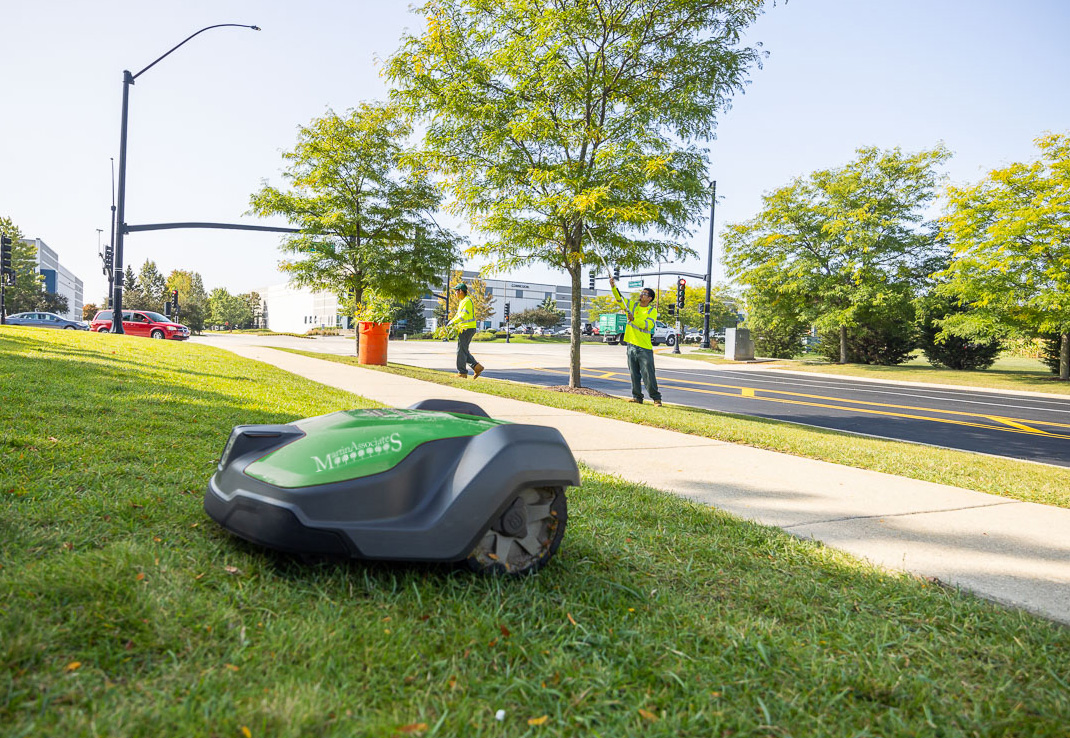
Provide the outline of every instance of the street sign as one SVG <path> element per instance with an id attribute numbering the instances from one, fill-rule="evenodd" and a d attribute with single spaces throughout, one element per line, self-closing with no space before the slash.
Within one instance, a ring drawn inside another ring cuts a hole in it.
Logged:
<path id="1" fill-rule="evenodd" d="M 627 283 L 628 288 L 641 288 L 644 284 L 644 280 L 631 280 Z"/>

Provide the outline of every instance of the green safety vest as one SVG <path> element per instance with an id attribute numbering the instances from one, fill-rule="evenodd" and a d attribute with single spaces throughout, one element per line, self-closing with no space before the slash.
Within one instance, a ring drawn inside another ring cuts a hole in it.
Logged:
<path id="1" fill-rule="evenodd" d="M 470 296 L 466 295 L 462 300 L 455 316 L 448 324 L 450 326 L 455 326 L 461 331 L 469 329 L 475 329 L 477 325 L 475 318 L 475 313 L 474 304 Z"/>
<path id="2" fill-rule="evenodd" d="M 641 306 L 637 297 L 631 297 L 626 302 L 614 283 L 612 289 L 615 300 L 633 315 L 633 319 L 627 323 L 624 336 L 624 341 L 629 344 L 648 349 L 652 349 L 652 335 L 657 318 L 657 310 L 653 301 L 645 308 Z"/>

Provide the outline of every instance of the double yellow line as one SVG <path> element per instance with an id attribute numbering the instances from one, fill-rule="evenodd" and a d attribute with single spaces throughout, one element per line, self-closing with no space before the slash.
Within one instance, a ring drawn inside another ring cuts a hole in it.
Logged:
<path id="1" fill-rule="evenodd" d="M 659 381 L 659 387 L 690 392 L 836 410 L 889 417 L 893 417 L 1041 436 L 1060 439 L 1070 439 L 1070 434 L 1057 432 L 1069 428 L 1070 424 L 1014 418 L 982 413 L 977 413 L 828 397 L 819 395 L 708 382 L 696 380 L 668 379 Z M 630 385 L 630 376 L 624 372 L 606 371 L 593 372 L 581 368 L 581 374 L 589 378 L 603 379 Z M 567 375 L 567 371 L 537 368 L 537 371 Z M 1054 432 L 1036 426 L 1054 428 Z"/>

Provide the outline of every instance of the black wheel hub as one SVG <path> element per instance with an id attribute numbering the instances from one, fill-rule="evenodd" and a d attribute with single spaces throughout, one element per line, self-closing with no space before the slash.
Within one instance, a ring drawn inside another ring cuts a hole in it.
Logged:
<path id="1" fill-rule="evenodd" d="M 522 499 L 518 498 L 502 516 L 499 522 L 499 531 L 508 536 L 515 537 L 527 532 L 528 522 L 528 518 L 526 510 L 526 505 Z"/>

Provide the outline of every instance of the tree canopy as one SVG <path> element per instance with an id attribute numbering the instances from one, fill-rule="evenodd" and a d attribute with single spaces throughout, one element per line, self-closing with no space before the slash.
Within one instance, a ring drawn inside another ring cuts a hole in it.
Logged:
<path id="1" fill-rule="evenodd" d="M 732 275 L 771 304 L 799 305 L 805 319 L 822 329 L 838 331 L 840 362 L 848 361 L 848 331 L 884 308 L 893 315 L 913 298 L 913 287 L 921 275 L 928 275 L 937 256 L 933 228 L 925 226 L 925 209 L 937 195 L 938 168 L 951 154 L 942 146 L 914 154 L 905 154 L 898 148 L 886 151 L 873 147 L 858 148 L 856 159 L 841 168 L 817 171 L 763 197 L 763 210 L 749 222 L 729 226 L 724 239 L 727 264 Z"/>
<path id="2" fill-rule="evenodd" d="M 343 116 L 332 112 L 300 129 L 296 148 L 282 155 L 289 165 L 284 175 L 291 187 L 285 191 L 266 184 L 251 197 L 252 212 L 260 216 L 281 215 L 302 232 L 285 238 L 281 249 L 292 257 L 279 263 L 294 284 L 348 296 L 353 306 L 363 303 L 365 290 L 372 287 L 384 298 L 404 302 L 419 296 L 440 274 L 456 262 L 458 237 L 437 225 L 433 216 L 442 198 L 424 171 L 404 168 L 410 126 L 393 106 L 366 102 Z"/>
<path id="3" fill-rule="evenodd" d="M 977 185 L 949 189 L 949 204 L 942 224 L 950 239 L 953 260 L 943 276 L 947 281 L 941 290 L 972 306 L 969 312 L 949 315 L 941 324 L 946 331 L 965 338 L 987 338 L 1016 329 L 1036 334 L 1059 334 L 1061 338 L 1059 377 L 1070 380 L 1070 136 L 1050 133 L 1035 140 L 1041 158 L 1030 164 L 1017 163 L 992 171 Z"/>
<path id="4" fill-rule="evenodd" d="M 489 242 L 469 250 L 472 256 L 489 256 L 499 270 L 537 262 L 568 272 L 571 279 L 572 332 L 570 385 L 579 386 L 582 265 L 607 262 L 635 269 L 670 254 L 680 258 L 693 252 L 680 244 L 708 202 L 706 152 L 695 145 L 712 137 L 717 118 L 744 84 L 748 70 L 759 62 L 760 52 L 739 42 L 742 32 L 759 16 L 764 0 L 547 0 L 430 0 L 420 10 L 428 22 L 422 34 L 404 36 L 400 50 L 387 63 L 386 74 L 397 86 L 394 98 L 427 121 L 426 148 L 418 161 L 444 178 L 455 211 L 467 215 L 475 228 L 490 236 Z"/>

